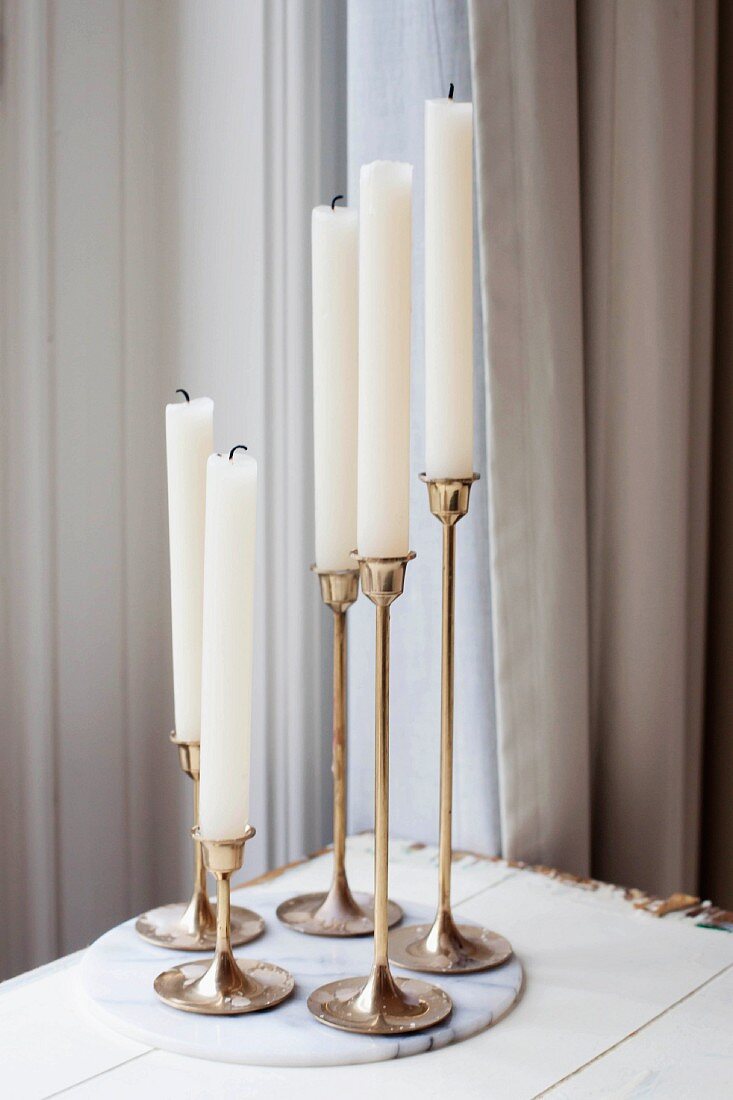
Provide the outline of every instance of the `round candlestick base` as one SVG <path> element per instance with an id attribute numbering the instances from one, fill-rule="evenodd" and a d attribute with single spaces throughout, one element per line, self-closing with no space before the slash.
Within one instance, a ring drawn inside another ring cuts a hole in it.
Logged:
<path id="1" fill-rule="evenodd" d="M 162 973 L 155 979 L 154 988 L 159 997 L 169 1006 L 180 1010 L 207 1015 L 238 1015 L 267 1009 L 283 1001 L 294 989 L 294 979 L 288 971 L 271 963 L 246 959 L 233 961 L 230 955 L 228 966 L 226 958 L 201 960 L 176 967 Z"/>
<path id="2" fill-rule="evenodd" d="M 415 925 L 398 929 L 389 936 L 389 957 L 392 962 L 404 968 L 432 973 L 453 974 L 470 973 L 500 966 L 511 958 L 513 951 L 510 942 L 497 933 L 478 926 L 454 923 L 449 913 L 431 924 Z"/>
<path id="3" fill-rule="evenodd" d="M 390 1035 L 412 1033 L 431 1027 L 445 1019 L 452 1012 L 452 1001 L 444 991 L 428 983 L 415 979 L 393 977 L 387 966 L 379 965 L 366 977 L 347 978 L 327 984 L 314 991 L 308 999 L 308 1009 L 320 1022 L 338 1029 L 369 1035 Z"/>
<path id="4" fill-rule="evenodd" d="M 374 932 L 373 909 L 373 895 L 361 893 L 352 894 L 347 888 L 347 892 L 333 891 L 307 894 L 287 899 L 277 908 L 277 915 L 280 921 L 289 928 L 306 934 L 328 937 L 349 937 L 370 935 Z M 388 927 L 392 927 L 402 919 L 403 911 L 396 903 L 389 901 L 387 908 Z"/>
<path id="5" fill-rule="evenodd" d="M 138 918 L 135 925 L 136 932 L 145 940 L 157 946 L 184 951 L 210 951 L 216 946 L 216 920 L 208 900 L 204 897 L 205 906 L 195 897 L 188 906 L 181 903 L 174 903 L 149 911 Z M 231 907 L 231 942 L 233 946 L 241 946 L 251 942 L 261 935 L 265 926 L 263 918 L 249 909 L 238 907 Z M 190 911 L 197 901 L 196 912 Z"/>

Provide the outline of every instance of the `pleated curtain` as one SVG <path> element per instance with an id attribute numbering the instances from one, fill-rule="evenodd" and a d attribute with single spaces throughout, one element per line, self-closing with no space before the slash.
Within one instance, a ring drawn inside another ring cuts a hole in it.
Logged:
<path id="1" fill-rule="evenodd" d="M 487 419 L 495 685 L 502 840 L 505 853 L 663 892 L 696 887 L 699 838 L 714 254 L 716 6 L 712 0 L 526 0 L 472 0 L 469 4 L 476 123 L 479 221 L 487 382 Z"/>

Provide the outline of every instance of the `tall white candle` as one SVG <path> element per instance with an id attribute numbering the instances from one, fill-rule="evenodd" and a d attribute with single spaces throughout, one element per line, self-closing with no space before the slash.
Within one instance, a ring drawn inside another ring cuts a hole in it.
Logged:
<path id="1" fill-rule="evenodd" d="M 181 741 L 198 742 L 200 737 L 204 543 L 206 464 L 213 447 L 213 403 L 208 397 L 166 406 L 166 434 L 168 493 L 175 728 L 176 738 Z"/>
<path id="2" fill-rule="evenodd" d="M 313 367 L 314 403 L 315 533 L 317 568 L 324 570 L 343 570 L 355 567 L 350 555 L 356 546 L 356 472 L 358 377 L 358 222 L 356 211 L 343 207 L 318 206 L 312 212 Z"/>
<path id="3" fill-rule="evenodd" d="M 257 472 L 256 460 L 239 449 L 232 455 L 210 455 L 207 470 L 206 530 L 204 578 L 204 620 L 202 676 L 200 825 L 202 837 L 227 841 L 242 836 L 248 826 L 252 692 L 253 623 Z"/>
<path id="4" fill-rule="evenodd" d="M 425 126 L 425 311 L 426 413 L 426 474 L 432 478 L 463 478 L 473 474 L 473 216 L 472 103 L 458 103 L 449 98 L 426 101 Z"/>
<path id="5" fill-rule="evenodd" d="M 370 557 L 405 556 L 409 551 L 409 501 L 411 265 L 412 166 L 404 163 L 378 161 L 361 168 L 359 266 L 359 375 L 357 544 L 360 555 Z"/>

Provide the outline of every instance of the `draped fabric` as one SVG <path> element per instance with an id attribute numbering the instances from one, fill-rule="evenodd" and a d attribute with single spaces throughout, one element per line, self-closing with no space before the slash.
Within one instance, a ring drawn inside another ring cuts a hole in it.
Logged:
<path id="1" fill-rule="evenodd" d="M 359 166 L 376 159 L 395 159 L 414 163 L 412 379 L 411 545 L 418 555 L 407 571 L 405 594 L 394 605 L 392 615 L 391 735 L 391 834 L 434 843 L 438 826 L 440 699 L 441 527 L 429 511 L 426 490 L 417 477 L 424 468 L 423 245 L 423 181 L 424 99 L 447 95 L 449 82 L 454 82 L 456 99 L 472 99 L 467 9 L 449 0 L 348 0 L 348 202 L 359 206 Z M 491 596 L 488 531 L 485 402 L 477 271 L 475 275 L 475 462 L 481 478 L 472 491 L 470 512 L 457 528 L 454 841 L 456 845 L 494 853 L 500 851 L 491 633 Z M 353 829 L 371 828 L 373 821 L 372 799 L 374 687 L 374 607 L 362 597 L 349 613 L 349 682 L 350 824 Z"/>
<path id="2" fill-rule="evenodd" d="M 712 313 L 715 121 L 716 9 L 713 0 L 527 0 L 469 0 L 476 111 L 479 221 L 487 377 L 496 704 L 502 837 L 505 853 L 585 871 L 661 891 L 696 887 L 701 757 Z"/>

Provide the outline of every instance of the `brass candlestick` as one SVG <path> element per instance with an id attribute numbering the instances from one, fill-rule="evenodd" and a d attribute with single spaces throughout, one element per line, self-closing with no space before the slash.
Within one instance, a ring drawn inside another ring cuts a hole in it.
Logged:
<path id="1" fill-rule="evenodd" d="M 214 957 L 185 964 L 165 971 L 155 979 L 154 988 L 159 997 L 171 1007 L 190 1012 L 215 1015 L 235 1015 L 257 1011 L 274 1006 L 287 997 L 294 988 L 294 979 L 289 972 L 273 964 L 255 960 L 237 960 L 233 957 L 230 930 L 230 877 L 242 866 L 245 842 L 255 836 L 255 830 L 250 826 L 242 837 L 232 840 L 210 840 L 198 837 L 198 830 L 193 830 L 202 847 L 205 864 L 217 878 L 216 945 Z"/>
<path id="2" fill-rule="evenodd" d="M 353 894 L 348 884 L 345 865 L 346 839 L 346 612 L 358 597 L 359 571 L 355 570 L 332 571 L 320 570 L 315 565 L 310 568 L 319 578 L 323 602 L 333 611 L 333 723 L 332 756 L 333 791 L 333 868 L 331 885 L 327 892 L 310 893 L 287 899 L 277 909 L 277 917 L 289 927 L 308 934 L 339 937 L 371 934 L 374 929 L 373 912 L 374 898 L 367 894 Z M 388 923 L 391 927 L 403 917 L 401 907 L 388 901 Z"/>
<path id="3" fill-rule="evenodd" d="M 194 951 L 211 950 L 216 944 L 216 919 L 206 891 L 206 872 L 199 840 L 194 835 L 194 884 L 192 896 L 188 903 L 174 903 L 146 912 L 137 919 L 135 929 L 141 937 L 154 945 L 177 950 Z M 200 769 L 200 743 L 178 741 L 173 731 L 169 739 L 178 749 L 180 766 L 193 782 L 194 806 L 194 826 L 198 826 L 198 808 Z M 231 912 L 231 939 L 236 947 L 252 941 L 264 931 L 264 920 L 250 909 L 234 907 Z"/>
<path id="4" fill-rule="evenodd" d="M 406 565 L 415 555 L 411 553 L 404 558 L 358 558 L 363 592 L 376 605 L 375 748 L 375 851 L 374 960 L 369 976 L 343 979 L 320 987 L 308 998 L 308 1008 L 320 1022 L 344 1030 L 373 1035 L 412 1032 L 434 1025 L 449 1015 L 452 1009 L 451 999 L 440 989 L 420 980 L 392 977 L 387 956 L 388 938 L 387 893 L 388 889 L 389 725 L 389 645 L 390 605 L 403 591 Z"/>
<path id="5" fill-rule="evenodd" d="M 512 954 L 512 946 L 503 936 L 478 926 L 456 925 L 451 910 L 452 813 L 453 763 L 455 554 L 455 526 L 468 510 L 471 485 L 480 475 L 462 479 L 428 479 L 423 473 L 420 478 L 428 485 L 430 510 L 443 525 L 441 719 L 440 837 L 439 842 L 439 898 L 436 916 L 432 925 L 409 926 L 398 930 L 390 937 L 389 956 L 394 963 L 409 969 L 450 974 L 473 972 L 497 966 L 507 961 Z"/>

